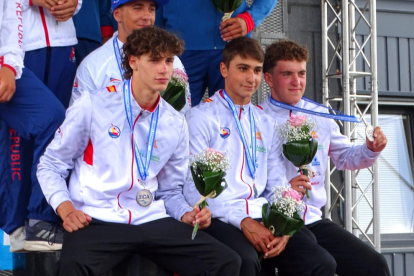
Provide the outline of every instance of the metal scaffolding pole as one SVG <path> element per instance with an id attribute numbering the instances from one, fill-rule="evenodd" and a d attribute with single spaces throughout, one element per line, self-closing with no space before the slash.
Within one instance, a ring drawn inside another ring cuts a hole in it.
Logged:
<path id="1" fill-rule="evenodd" d="M 366 0 L 365 6 L 360 3 L 364 1 L 346 0 L 341 1 L 333 0 L 321 0 L 322 18 L 322 77 L 323 101 L 326 106 L 331 107 L 333 103 L 340 103 L 343 112 L 360 118 L 365 125 L 371 124 L 376 127 L 378 123 L 378 96 L 377 73 L 376 0 Z M 372 174 L 372 180 L 367 184 L 358 182 L 358 171 L 354 172 L 347 170 L 343 171 L 344 179 L 343 183 L 332 183 L 332 173 L 337 169 L 328 167 L 326 174 L 325 185 L 327 192 L 327 203 L 325 207 L 325 217 L 330 218 L 333 207 L 339 202 L 344 203 L 344 224 L 346 229 L 362 239 L 367 241 L 380 252 L 379 195 L 378 163 L 375 163 L 373 167 L 366 169 Z M 358 222 L 357 211 L 358 205 L 363 202 L 367 203 L 372 209 L 372 220 L 364 230 Z M 347 122 L 337 122 L 343 126 L 343 132 L 353 144 L 357 141 L 356 124 Z M 357 88 L 357 80 L 369 83 L 371 95 L 359 94 Z M 358 35 L 358 31 L 361 25 L 370 31 L 368 35 Z M 359 102 L 368 102 L 362 111 Z M 339 89 L 336 85 L 339 78 L 340 82 Z M 371 123 L 367 118 L 369 113 L 371 117 Z M 373 192 L 370 199 L 369 192 Z"/>

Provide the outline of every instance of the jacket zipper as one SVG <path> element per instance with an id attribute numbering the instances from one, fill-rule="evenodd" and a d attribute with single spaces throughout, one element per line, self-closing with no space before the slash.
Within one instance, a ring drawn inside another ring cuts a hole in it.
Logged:
<path id="1" fill-rule="evenodd" d="M 39 7 L 40 14 L 44 30 L 45 34 L 46 46 L 49 47 L 50 47 L 50 43 L 48 30 L 47 26 L 44 12 L 43 7 Z"/>

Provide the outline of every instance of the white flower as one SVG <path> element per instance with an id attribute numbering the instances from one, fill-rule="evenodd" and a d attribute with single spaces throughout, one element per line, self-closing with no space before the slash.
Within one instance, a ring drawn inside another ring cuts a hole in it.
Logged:
<path id="1" fill-rule="evenodd" d="M 225 171 L 230 168 L 230 163 L 227 155 L 219 151 L 209 148 L 208 148 L 196 155 L 190 155 L 190 166 L 194 167 L 193 168 L 195 172 L 198 167 L 202 171 L 207 171 L 214 172 Z"/>
<path id="2" fill-rule="evenodd" d="M 292 198 L 290 195 L 292 189 L 289 187 L 277 186 L 273 186 L 272 189 L 273 194 L 270 198 L 271 202 L 275 204 L 277 211 L 278 211 L 288 217 L 293 217 L 293 215 L 297 212 L 298 214 L 302 214 L 305 210 L 305 205 L 303 201 Z"/>
<path id="3" fill-rule="evenodd" d="M 294 126 L 288 121 L 290 120 L 287 121 L 283 124 L 277 127 L 277 129 L 282 138 L 287 142 L 296 141 L 307 139 L 311 138 L 310 133 L 317 130 L 317 125 L 315 121 L 313 119 L 305 118 L 302 124 L 298 126 Z"/>

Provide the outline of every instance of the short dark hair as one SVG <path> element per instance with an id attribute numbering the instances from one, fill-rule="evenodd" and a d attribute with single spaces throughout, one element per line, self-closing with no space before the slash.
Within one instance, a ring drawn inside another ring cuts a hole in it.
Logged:
<path id="1" fill-rule="evenodd" d="M 291 61 L 295 60 L 299 62 L 305 61 L 307 62 L 309 57 L 309 53 L 307 47 L 299 44 L 291 40 L 281 40 L 276 42 L 275 42 L 270 45 L 266 48 L 265 55 L 265 59 L 263 67 L 263 71 L 266 73 L 272 73 L 273 69 L 276 65 L 277 61 L 281 60 L 286 61 Z"/>
<path id="2" fill-rule="evenodd" d="M 244 58 L 250 57 L 259 61 L 262 62 L 264 61 L 264 52 L 259 42 L 251 38 L 245 37 L 239 37 L 234 39 L 227 43 L 223 51 L 222 56 L 222 61 L 226 66 L 228 68 L 230 64 L 231 60 L 232 60 L 238 55 Z"/>
<path id="3" fill-rule="evenodd" d="M 129 64 L 129 57 L 134 56 L 139 57 L 145 54 L 149 53 L 151 57 L 162 57 L 166 55 L 181 55 L 184 49 L 184 42 L 175 35 L 165 30 L 155 26 L 150 26 L 135 30 L 128 36 L 126 42 L 123 46 L 122 66 L 124 70 L 124 78 L 129 80 L 132 76 L 132 69 Z"/>

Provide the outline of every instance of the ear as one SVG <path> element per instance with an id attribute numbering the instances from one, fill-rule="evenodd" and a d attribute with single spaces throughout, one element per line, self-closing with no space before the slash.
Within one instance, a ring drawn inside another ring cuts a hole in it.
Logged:
<path id="1" fill-rule="evenodd" d="M 264 77 L 265 81 L 270 88 L 273 88 L 273 84 L 272 75 L 270 73 L 266 72 L 265 74 L 264 72 Z"/>
<path id="2" fill-rule="evenodd" d="M 138 69 L 138 65 L 137 65 L 139 58 L 135 56 L 132 55 L 128 57 L 129 65 L 133 71 L 134 71 Z"/>
<path id="3" fill-rule="evenodd" d="M 116 8 L 113 12 L 114 19 L 115 19 L 117 23 L 121 23 L 121 14 L 120 16 L 121 10 L 120 10 L 122 7 L 119 8 Z"/>
<path id="4" fill-rule="evenodd" d="M 222 62 L 220 64 L 220 71 L 224 79 L 225 78 L 226 78 L 228 74 L 228 69 L 226 65 Z"/>

